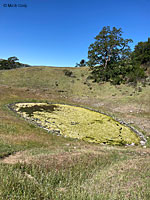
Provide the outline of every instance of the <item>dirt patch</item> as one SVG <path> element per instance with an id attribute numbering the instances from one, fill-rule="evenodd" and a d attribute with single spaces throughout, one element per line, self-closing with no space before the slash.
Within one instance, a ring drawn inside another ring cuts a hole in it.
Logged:
<path id="1" fill-rule="evenodd" d="M 11 164 L 22 163 L 34 164 L 43 166 L 46 168 L 56 167 L 55 168 L 56 170 L 62 168 L 67 168 L 82 160 L 83 157 L 90 157 L 92 158 L 99 155 L 106 155 L 107 153 L 106 151 L 94 146 L 93 147 L 85 146 L 80 149 L 80 147 L 72 147 L 70 146 L 68 150 L 70 152 L 52 153 L 42 153 L 34 155 L 31 155 L 29 151 L 21 151 L 6 157 L 0 160 L 1 163 Z"/>
<path id="2" fill-rule="evenodd" d="M 12 164 L 20 163 L 24 163 L 29 162 L 31 158 L 26 156 L 25 157 L 26 153 L 25 151 L 23 152 L 18 152 L 9 156 L 4 158 L 4 159 L 1 160 L 1 163 Z"/>
<path id="3" fill-rule="evenodd" d="M 33 163 L 39 166 L 43 166 L 46 169 L 55 168 L 55 170 L 58 170 L 64 168 L 64 169 L 74 165 L 74 164 L 76 164 L 74 163 L 79 161 L 82 154 L 79 152 L 74 152 L 70 153 L 61 153 L 53 155 L 41 155 L 37 156 L 32 159 L 32 163 Z"/>

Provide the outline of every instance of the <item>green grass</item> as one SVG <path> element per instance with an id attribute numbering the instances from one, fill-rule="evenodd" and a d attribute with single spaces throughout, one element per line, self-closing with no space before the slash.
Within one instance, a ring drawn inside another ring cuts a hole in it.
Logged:
<path id="1" fill-rule="evenodd" d="M 142 92 L 131 86 L 123 85 L 114 87 L 108 83 L 102 84 L 93 83 L 92 80 L 86 80 L 89 73 L 88 68 L 69 68 L 73 73 L 74 77 L 65 76 L 63 68 L 33 67 L 20 69 L 4 71 L 0 71 L 0 178 L 1 182 L 0 187 L 0 199 L 5 200 L 42 200 L 62 200 L 108 200 L 112 199 L 117 200 L 150 200 L 150 147 L 150 125 L 149 121 L 150 117 L 150 86 L 143 87 L 139 84 L 142 88 Z M 23 119 L 7 107 L 8 104 L 12 104 L 17 102 L 32 102 L 36 103 L 41 102 L 49 102 L 55 104 L 64 104 L 88 107 L 95 110 L 105 112 L 125 121 L 137 128 L 149 139 L 145 149 L 141 146 L 126 147 L 95 144 L 84 141 L 53 135 Z"/>
<path id="2" fill-rule="evenodd" d="M 96 171 L 100 171 L 104 168 L 108 170 L 108 168 L 118 161 L 120 155 L 114 152 L 108 155 L 102 155 L 100 156 L 95 154 L 94 158 L 92 154 L 85 154 L 76 159 L 72 159 L 70 164 L 69 162 L 67 166 L 62 166 L 58 167 L 57 163 L 53 163 L 49 166 L 43 167 L 35 165 L 18 164 L 11 166 L 1 165 L 1 177 L 2 183 L 0 189 L 2 193 L 1 198 L 4 199 L 69 199 L 82 199 L 86 197 L 90 198 L 90 194 L 85 190 L 85 183 L 89 178 L 89 181 L 96 172 Z M 122 156 L 121 161 L 127 158 Z M 5 176 L 5 179 L 2 177 Z"/>
<path id="3" fill-rule="evenodd" d="M 55 158 L 52 163 L 44 166 L 32 164 L 22 164 L 10 165 L 1 164 L 0 172 L 1 184 L 0 188 L 1 194 L 1 199 L 12 199 L 16 200 L 23 199 L 71 199 L 77 199 L 75 200 L 85 199 L 148 199 L 150 194 L 149 189 L 149 180 L 150 172 L 148 164 L 150 160 L 148 155 L 140 159 L 138 154 L 126 151 L 113 151 L 110 153 L 108 149 L 102 154 L 95 154 L 87 153 L 77 158 L 73 158 L 66 163 L 61 165 L 56 162 L 57 158 Z"/>

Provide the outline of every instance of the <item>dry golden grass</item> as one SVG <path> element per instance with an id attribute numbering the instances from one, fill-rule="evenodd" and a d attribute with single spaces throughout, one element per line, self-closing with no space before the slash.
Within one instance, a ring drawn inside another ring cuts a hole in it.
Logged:
<path id="1" fill-rule="evenodd" d="M 142 130 L 146 137 L 150 137 L 150 86 L 143 87 L 139 84 L 138 87 L 142 87 L 142 92 L 138 92 L 134 87 L 123 85 L 115 87 L 109 84 L 98 84 L 86 79 L 89 73 L 88 68 L 69 68 L 77 78 L 67 77 L 64 74 L 64 68 L 47 68 L 36 67 L 34 68 L 28 68 L 5 71 L 0 71 L 0 168 L 0 199 L 26 200 L 31 199 L 37 199 L 44 200 L 48 199 L 63 200 L 81 200 L 85 199 L 90 200 L 111 200 L 109 199 L 125 200 L 129 199 L 134 200 L 150 200 L 150 159 L 149 138 L 145 148 L 140 146 L 136 147 L 123 147 L 92 144 L 82 141 L 49 134 L 46 131 L 31 124 L 19 117 L 15 113 L 8 109 L 7 105 L 18 102 L 41 102 L 62 103 L 82 106 L 105 112 L 128 122 L 132 125 Z"/>

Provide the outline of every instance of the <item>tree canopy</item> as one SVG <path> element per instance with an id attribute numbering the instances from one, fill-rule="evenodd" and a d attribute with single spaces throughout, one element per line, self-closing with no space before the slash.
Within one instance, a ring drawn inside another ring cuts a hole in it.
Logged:
<path id="1" fill-rule="evenodd" d="M 144 42 L 139 42 L 135 47 L 132 55 L 133 59 L 135 59 L 136 62 L 140 62 L 139 63 L 144 65 L 145 64 L 150 63 L 150 38 L 148 38 L 148 41 Z"/>
<path id="2" fill-rule="evenodd" d="M 23 67 L 29 67 L 29 65 L 20 63 L 21 62 L 18 62 L 19 59 L 17 57 L 13 56 L 14 57 L 10 57 L 6 60 L 7 59 L 0 59 L 0 70 L 6 70 L 18 68 Z"/>
<path id="3" fill-rule="evenodd" d="M 95 38 L 95 42 L 93 43 L 89 46 L 88 57 L 89 61 L 88 62 L 88 66 L 89 64 L 91 71 L 92 69 L 91 76 L 95 82 L 104 81 L 109 81 L 113 83 L 114 84 L 118 84 L 132 81 L 136 81 L 140 79 L 144 78 L 144 71 L 140 66 L 140 64 L 136 63 L 134 59 L 131 59 L 131 52 L 132 54 L 129 44 L 131 42 L 133 42 L 132 39 L 125 39 L 122 37 L 122 33 L 123 33 L 121 28 L 117 29 L 116 27 L 110 28 L 109 26 L 105 26 Z"/>
<path id="4" fill-rule="evenodd" d="M 130 54 L 131 50 L 128 44 L 129 42 L 133 42 L 132 41 L 131 39 L 123 39 L 122 35 L 122 31 L 121 28 L 117 29 L 118 28 L 113 27 L 111 31 L 110 26 L 105 26 L 95 38 L 95 42 L 93 43 L 89 46 L 88 57 L 89 60 L 88 63 L 91 66 L 95 66 L 99 65 L 104 67 L 105 69 L 111 63 L 117 62 L 128 58 Z"/>
<path id="5" fill-rule="evenodd" d="M 79 62 L 81 63 L 76 63 L 76 66 L 74 67 L 85 67 L 87 64 L 85 60 L 83 59 Z"/>

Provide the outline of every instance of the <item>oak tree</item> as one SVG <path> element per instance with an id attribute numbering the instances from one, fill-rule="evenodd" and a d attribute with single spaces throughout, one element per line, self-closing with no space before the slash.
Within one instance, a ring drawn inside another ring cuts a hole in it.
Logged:
<path id="1" fill-rule="evenodd" d="M 121 60 L 124 60 L 128 58 L 130 54 L 131 50 L 128 44 L 130 42 L 134 42 L 130 39 L 124 39 L 122 36 L 122 32 L 121 28 L 117 29 L 116 27 L 113 27 L 111 31 L 111 29 L 110 26 L 105 26 L 95 38 L 95 42 L 90 45 L 89 47 L 88 56 L 88 60 L 89 58 L 88 64 L 90 67 L 97 66 L 102 66 L 106 69 L 107 68 L 109 64 L 117 62 Z"/>

